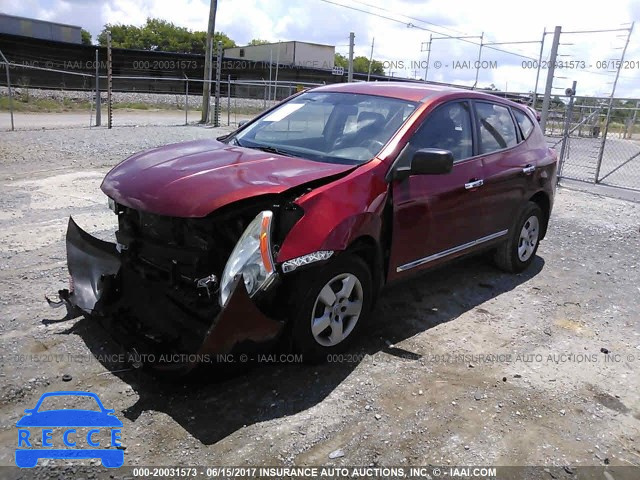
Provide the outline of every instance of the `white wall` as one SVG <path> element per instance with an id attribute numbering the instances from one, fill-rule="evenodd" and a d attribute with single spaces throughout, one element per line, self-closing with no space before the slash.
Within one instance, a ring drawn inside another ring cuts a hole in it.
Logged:
<path id="1" fill-rule="evenodd" d="M 241 58 L 246 60 L 255 61 L 269 62 L 271 53 L 274 64 L 277 60 L 282 64 L 292 64 L 294 61 L 294 42 L 283 42 L 280 43 L 241 47 L 237 47 L 225 49 L 224 56 L 232 58 Z M 244 56 L 240 56 L 240 49 L 244 50 Z"/>
<path id="2" fill-rule="evenodd" d="M 332 69 L 334 65 L 335 51 L 335 47 L 324 45 L 311 44 L 300 42 L 295 42 L 295 62 L 296 66 L 311 68 Z"/>
<path id="3" fill-rule="evenodd" d="M 285 65 L 292 65 L 309 68 L 333 69 L 334 63 L 335 47 L 326 45 L 311 44 L 302 42 L 292 41 L 261 45 L 229 48 L 224 50 L 224 56 L 228 58 L 241 59 L 249 61 L 262 62 L 269 62 L 271 57 L 274 64 L 278 62 Z M 244 56 L 240 56 L 240 50 L 244 50 Z"/>

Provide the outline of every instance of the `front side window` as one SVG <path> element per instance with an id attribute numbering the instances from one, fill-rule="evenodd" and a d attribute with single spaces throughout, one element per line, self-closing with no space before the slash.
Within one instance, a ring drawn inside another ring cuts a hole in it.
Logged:
<path id="1" fill-rule="evenodd" d="M 480 135 L 480 154 L 485 154 L 511 147 L 517 145 L 516 129 L 508 108 L 493 103 L 477 102 L 476 107 L 477 120 L 479 125 Z"/>
<path id="2" fill-rule="evenodd" d="M 299 156 L 313 160 L 340 163 L 359 164 L 369 160 L 375 156 L 403 124 L 416 108 L 416 103 L 394 98 L 360 94 L 329 92 L 307 92 L 281 105 L 246 128 L 233 137 L 228 141 L 244 147 L 268 150 L 287 155 Z"/>
<path id="3" fill-rule="evenodd" d="M 412 152 L 425 148 L 437 148 L 451 151 L 456 162 L 473 156 L 473 139 L 469 104 L 465 102 L 451 102 L 438 108 L 430 114 L 414 135 L 410 141 Z"/>

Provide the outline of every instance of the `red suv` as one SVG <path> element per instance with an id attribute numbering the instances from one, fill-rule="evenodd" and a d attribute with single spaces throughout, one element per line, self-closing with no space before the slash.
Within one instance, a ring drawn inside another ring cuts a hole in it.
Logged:
<path id="1" fill-rule="evenodd" d="M 117 244 L 102 242 L 85 233 L 70 219 L 67 235 L 67 250 L 72 289 L 59 291 L 70 312 L 98 319 L 130 350 L 153 353 L 154 368 L 184 371 L 215 356 L 268 348 L 284 337 L 310 361 L 344 349 L 361 331 L 383 286 L 464 255 L 484 250 L 494 250 L 496 265 L 513 273 L 528 267 L 546 231 L 555 193 L 557 156 L 548 148 L 533 112 L 525 106 L 479 92 L 417 84 L 384 82 L 329 85 L 297 94 L 224 137 L 165 146 L 134 155 L 109 171 L 101 187 L 118 218 Z"/>

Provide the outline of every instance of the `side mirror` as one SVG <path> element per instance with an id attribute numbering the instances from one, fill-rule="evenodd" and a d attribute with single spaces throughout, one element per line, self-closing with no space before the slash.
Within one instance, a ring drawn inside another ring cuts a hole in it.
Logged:
<path id="1" fill-rule="evenodd" d="M 429 148 L 421 149 L 414 153 L 411 162 L 411 169 L 410 174 L 415 175 L 437 175 L 450 173 L 452 169 L 454 160 L 452 152 L 448 150 Z"/>
<path id="2" fill-rule="evenodd" d="M 250 121 L 247 120 L 242 120 L 238 122 L 238 128 L 239 128 L 245 125 Z"/>

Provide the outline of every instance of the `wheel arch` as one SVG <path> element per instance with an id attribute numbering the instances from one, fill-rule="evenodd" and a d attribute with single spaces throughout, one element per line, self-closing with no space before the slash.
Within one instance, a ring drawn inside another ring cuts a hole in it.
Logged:
<path id="1" fill-rule="evenodd" d="M 380 243 L 372 235 L 361 235 L 353 240 L 344 252 L 353 254 L 361 258 L 368 266 L 372 277 L 373 293 L 373 297 L 374 303 L 384 283 L 383 260 L 383 255 Z"/>
<path id="2" fill-rule="evenodd" d="M 544 239 L 546 235 L 548 225 L 551 211 L 551 203 L 549 195 L 544 191 L 539 191 L 528 200 L 538 205 L 542 211 L 544 215 L 543 224 L 541 229 L 541 233 L 540 240 Z"/>

